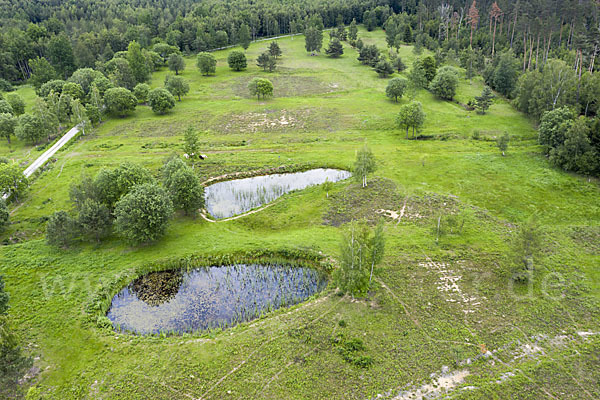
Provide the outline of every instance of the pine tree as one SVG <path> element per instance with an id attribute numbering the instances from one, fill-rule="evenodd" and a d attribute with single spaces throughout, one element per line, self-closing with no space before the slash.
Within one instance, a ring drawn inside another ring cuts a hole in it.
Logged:
<path id="1" fill-rule="evenodd" d="M 261 67 L 265 71 L 269 70 L 269 72 L 271 72 L 275 69 L 276 65 L 276 62 L 274 57 L 269 54 L 269 52 L 264 52 L 258 56 L 257 61 L 257 66 Z"/>
<path id="2" fill-rule="evenodd" d="M 473 2 L 469 9 L 467 17 L 467 22 L 470 26 L 471 27 L 470 34 L 470 47 L 472 47 L 472 41 L 473 33 L 475 30 L 478 24 L 479 20 L 479 13 L 477 8 L 476 7 L 476 0 L 473 0 Z"/>
<path id="3" fill-rule="evenodd" d="M 486 110 L 491 106 L 494 96 L 492 90 L 487 86 L 485 86 L 480 96 L 475 97 L 475 105 L 479 113 L 485 114 Z"/>
<path id="4" fill-rule="evenodd" d="M 308 52 L 315 53 L 320 51 L 322 47 L 322 43 L 323 37 L 322 32 L 320 29 L 313 27 L 309 27 L 305 32 L 305 47 Z"/>
<path id="5" fill-rule="evenodd" d="M 349 39 L 352 41 L 358 40 L 357 39 L 358 30 L 357 26 L 356 21 L 357 20 L 353 19 L 349 27 L 348 34 Z"/>
<path id="6" fill-rule="evenodd" d="M 375 66 L 374 68 L 381 78 L 386 78 L 390 75 L 394 73 L 394 69 L 389 61 L 385 59 L 381 59 Z"/>
<path id="7" fill-rule="evenodd" d="M 337 38 L 332 38 L 334 39 L 330 40 L 328 48 L 325 51 L 328 56 L 334 58 L 339 58 L 343 53 L 343 46 L 339 39 Z"/>
<path id="8" fill-rule="evenodd" d="M 280 47 L 276 41 L 274 41 L 270 43 L 269 48 L 269 55 L 274 58 L 276 59 L 280 57 L 282 54 Z"/>
<path id="9" fill-rule="evenodd" d="M 394 68 L 399 73 L 405 70 L 406 68 L 406 66 L 399 55 L 392 61 L 392 64 Z"/>

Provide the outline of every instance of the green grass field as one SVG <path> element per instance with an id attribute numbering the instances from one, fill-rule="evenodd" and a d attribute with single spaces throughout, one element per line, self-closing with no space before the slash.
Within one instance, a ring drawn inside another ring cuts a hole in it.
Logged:
<path id="1" fill-rule="evenodd" d="M 166 116 L 156 116 L 144 105 L 126 119 L 112 118 L 58 153 L 55 160 L 34 180 L 24 202 L 12 207 L 11 225 L 1 236 L 8 245 L 0 248 L 0 269 L 11 297 L 10 316 L 41 371 L 32 381 L 31 398 L 68 399 L 344 399 L 393 398 L 403 390 L 407 396 L 426 390 L 456 399 L 599 399 L 600 315 L 600 189 L 597 182 L 552 168 L 539 152 L 534 124 L 499 97 L 485 116 L 465 110 L 460 104 L 440 101 L 424 90 L 417 96 L 428 116 L 421 134 L 428 140 L 407 140 L 395 124 L 398 105 L 385 97 L 386 80 L 356 60 L 357 53 L 346 45 L 341 60 L 306 54 L 302 36 L 278 40 L 284 54 L 275 73 L 265 73 L 254 62 L 269 42 L 253 43 L 247 51 L 249 69 L 234 73 L 227 68 L 227 51 L 217 52 L 217 75 L 204 78 L 195 67 L 195 58 L 188 58 L 183 77 L 190 82 L 191 92 Z M 84 311 L 107 282 L 133 277 L 148 264 L 191 255 L 213 255 L 269 249 L 313 249 L 337 258 L 340 224 L 360 215 L 374 221 L 386 210 L 401 212 L 405 211 L 401 221 L 386 218 L 386 257 L 376 272 L 376 285 L 367 299 L 339 297 L 332 288 L 302 304 L 222 332 L 177 336 L 132 336 L 97 327 Z M 201 178 L 283 165 L 352 168 L 356 150 L 366 141 L 378 159 L 378 168 L 366 189 L 352 182 L 337 182 L 327 196 L 322 186 L 291 193 L 266 210 L 222 224 L 176 216 L 163 239 L 150 246 L 130 247 L 116 237 L 98 245 L 82 245 L 66 251 L 50 248 L 44 241 L 45 220 L 52 212 L 70 208 L 69 186 L 85 175 L 129 160 L 146 166 L 156 174 L 165 157 L 182 151 L 182 134 L 189 125 L 201 131 L 202 152 L 208 156 L 199 167 Z M 513 285 L 509 252 L 517 227 L 535 213 L 543 226 L 543 249 L 530 285 Z M 339 335 L 362 339 L 374 365 L 364 369 L 343 361 L 332 339 Z M 246 84 L 255 75 L 270 78 L 275 85 L 275 97 L 261 102 L 248 96 Z M 465 223 L 461 232 L 435 239 L 434 228 L 438 215 L 455 212 Z M 0 153 L 26 165 L 42 152 L 15 141 L 11 149 L 2 143 Z M 483 90 L 481 78 L 461 81 L 457 98 L 462 104 Z M 359 32 L 364 42 L 386 47 L 383 31 Z M 495 137 L 508 131 L 512 138 L 506 158 L 496 148 Z M 167 70 L 153 74 L 151 86 L 162 86 Z M 399 50 L 406 65 L 415 58 L 409 46 Z M 18 89 L 31 102 L 32 88 Z M 440 376 L 461 376 L 450 383 Z"/>

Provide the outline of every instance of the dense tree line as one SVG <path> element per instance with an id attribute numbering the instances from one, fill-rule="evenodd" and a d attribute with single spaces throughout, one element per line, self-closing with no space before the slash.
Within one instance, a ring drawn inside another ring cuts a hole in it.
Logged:
<path id="1" fill-rule="evenodd" d="M 237 1 L 225 3 L 215 0 L 200 3 L 191 0 L 137 1 L 93 1 L 76 0 L 66 5 L 60 2 L 48 2 L 24 3 L 12 0 L 3 2 L 0 11 L 0 77 L 13 82 L 25 80 L 31 76 L 32 68 L 29 61 L 39 57 L 46 58 L 64 80 L 77 68 L 94 67 L 98 61 L 107 62 L 116 53 L 127 50 L 130 43 L 135 41 L 145 49 L 150 49 L 157 43 L 162 42 L 185 52 L 198 52 L 240 43 L 247 47 L 249 40 L 259 37 L 303 32 L 311 15 L 320 15 L 325 27 L 336 26 L 340 19 L 346 25 L 354 19 L 360 22 L 365 11 L 377 7 L 378 0 L 360 0 L 323 2 L 319 0 L 301 0 L 291 3 L 282 3 L 271 0 L 264 0 L 255 2 Z"/>
<path id="2" fill-rule="evenodd" d="M 62 2 L 27 2 L 4 0 L 0 9 L 0 76 L 10 81 L 26 80 L 31 74 L 30 60 L 40 57 L 47 58 L 63 79 L 78 68 L 95 66 L 96 62 L 110 60 L 113 54 L 126 50 L 133 40 L 147 50 L 160 41 L 186 52 L 197 52 L 239 43 L 246 47 L 250 39 L 281 34 L 304 32 L 312 16 L 318 15 L 326 28 L 350 24 L 352 20 L 365 24 L 368 30 L 384 26 L 389 46 L 396 46 L 401 42 L 414 42 L 429 47 L 441 46 L 456 51 L 469 47 L 480 49 L 489 57 L 509 48 L 521 59 L 525 69 L 538 68 L 550 58 L 567 50 L 572 62 L 581 64 L 585 70 L 593 71 L 600 48 L 598 4 L 591 0 L 550 1 L 481 0 L 470 4 L 462 0 L 440 1 L 396 0 L 392 1 L 372 0 L 331 1 L 303 0 L 282 3 L 272 0 L 223 2 L 216 0 L 198 2 L 194 0 L 130 1 L 73 0 L 66 5 Z"/>

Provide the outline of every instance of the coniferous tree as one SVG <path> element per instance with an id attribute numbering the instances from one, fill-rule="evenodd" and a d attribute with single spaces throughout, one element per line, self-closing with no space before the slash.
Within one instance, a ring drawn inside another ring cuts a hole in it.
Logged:
<path id="1" fill-rule="evenodd" d="M 475 105 L 477 109 L 480 114 L 484 114 L 491 105 L 494 97 L 492 90 L 487 86 L 485 86 L 480 96 L 475 97 Z"/>
<path id="2" fill-rule="evenodd" d="M 339 39 L 337 38 L 332 38 L 334 39 L 330 40 L 328 48 L 325 51 L 328 56 L 332 58 L 339 58 L 343 53 L 343 46 Z"/>
<path id="3" fill-rule="evenodd" d="M 276 59 L 277 59 L 283 54 L 279 45 L 276 41 L 272 41 L 269 46 L 269 47 L 268 51 L 270 56 L 275 58 Z"/>
<path id="4" fill-rule="evenodd" d="M 357 26 L 356 21 L 357 20 L 353 19 L 349 27 L 348 32 L 348 38 L 352 41 L 356 41 L 357 39 L 358 30 Z"/>
<path id="5" fill-rule="evenodd" d="M 322 46 L 323 35 L 321 30 L 315 27 L 311 26 L 305 32 L 305 45 L 306 51 L 313 54 L 318 52 L 321 50 Z"/>

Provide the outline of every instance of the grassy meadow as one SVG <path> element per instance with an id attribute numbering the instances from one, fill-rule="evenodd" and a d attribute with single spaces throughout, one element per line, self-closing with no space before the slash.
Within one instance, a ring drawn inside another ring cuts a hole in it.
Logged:
<path id="1" fill-rule="evenodd" d="M 191 56 L 182 75 L 190 84 L 190 92 L 168 115 L 158 116 L 142 105 L 128 118 L 111 118 L 57 153 L 54 160 L 35 178 L 23 203 L 11 206 L 11 224 L 1 236 L 0 270 L 11 298 L 9 315 L 39 369 L 28 395 L 33 399 L 362 399 L 416 394 L 426 390 L 456 399 L 591 399 L 600 397 L 600 335 L 600 190 L 598 182 L 552 168 L 541 154 L 534 124 L 499 97 L 485 116 L 461 106 L 484 89 L 482 79 L 461 80 L 456 102 L 440 101 L 424 90 L 417 95 L 427 115 L 421 140 L 407 140 L 394 123 L 399 106 L 410 101 L 405 97 L 397 104 L 385 97 L 387 81 L 356 60 L 357 53 L 346 44 L 340 60 L 306 54 L 303 36 L 278 39 L 283 53 L 275 73 L 262 72 L 254 61 L 270 42 L 253 42 L 247 52 L 248 70 L 231 72 L 226 61 L 228 50 L 215 52 L 218 62 L 216 76 L 202 76 Z M 182 335 L 134 336 L 99 327 L 85 311 L 107 283 L 135 278 L 147 265 L 191 255 L 217 255 L 269 249 L 313 250 L 337 258 L 340 226 L 356 217 L 386 220 L 386 252 L 367 300 L 338 296 L 332 287 L 306 302 L 224 331 Z M 129 161 L 142 164 L 156 175 L 166 156 L 182 152 L 183 133 L 190 125 L 201 132 L 200 141 L 206 158 L 196 169 L 203 180 L 226 173 L 285 166 L 352 168 L 356 151 L 366 141 L 379 161 L 366 189 L 351 181 L 337 182 L 327 194 L 322 186 L 291 193 L 263 211 L 219 224 L 177 215 L 163 239 L 149 246 L 131 247 L 116 237 L 97 245 L 80 245 L 68 250 L 52 249 L 44 240 L 45 223 L 51 212 L 70 209 L 69 186 L 88 174 Z M 518 227 L 535 213 L 543 229 L 543 249 L 529 285 L 513 283 L 514 266 L 509 253 Z M 361 338 L 373 363 L 368 369 L 349 364 L 340 354 L 335 338 Z M 1 142 L 0 154 L 26 165 L 43 151 L 14 140 L 11 148 Z M 274 83 L 274 98 L 260 101 L 248 96 L 247 83 L 255 76 L 266 77 Z M 436 239 L 435 226 L 440 215 L 454 214 L 462 227 Z M 385 48 L 385 33 L 360 31 L 363 42 Z M 508 131 L 512 138 L 505 158 L 497 149 L 495 137 Z M 407 45 L 398 52 L 408 67 L 416 57 Z M 153 73 L 151 87 L 162 86 L 167 69 Z M 24 86 L 18 92 L 33 102 L 33 89 Z M 448 384 L 444 376 L 461 376 Z M 388 216 L 402 211 L 400 220 Z"/>

